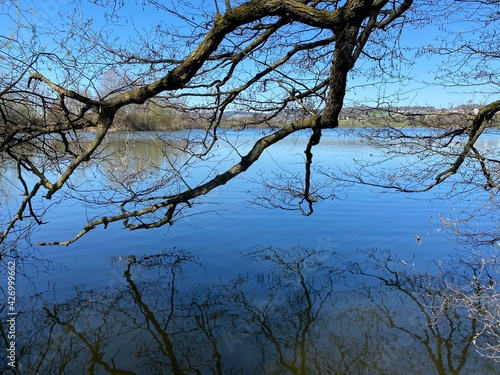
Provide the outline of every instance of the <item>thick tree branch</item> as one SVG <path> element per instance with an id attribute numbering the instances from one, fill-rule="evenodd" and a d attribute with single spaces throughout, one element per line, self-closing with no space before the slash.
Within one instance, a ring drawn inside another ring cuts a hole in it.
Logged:
<path id="1" fill-rule="evenodd" d="M 40 73 L 31 73 L 28 82 L 28 88 L 32 80 L 37 80 L 42 82 L 46 84 L 50 87 L 61 96 L 65 96 L 76 100 L 87 105 L 99 107 L 102 103 L 100 101 L 96 101 L 81 95 L 71 90 L 66 89 L 54 83 Z"/>
<path id="2" fill-rule="evenodd" d="M 346 6 L 333 11 L 321 10 L 293 0 L 252 0 L 216 17 L 213 26 L 202 41 L 192 53 L 181 63 L 160 80 L 140 88 L 132 90 L 111 99 L 106 103 L 110 106 L 118 108 L 131 103 L 142 104 L 148 99 L 164 91 L 181 89 L 189 82 L 229 33 L 241 26 L 269 16 L 283 17 L 316 27 L 320 27 L 344 32 L 343 25 L 355 21 L 359 26 L 369 10 L 369 3 L 365 0 L 360 8 L 358 1 L 349 1 Z"/>
<path id="3" fill-rule="evenodd" d="M 209 181 L 195 188 L 187 190 L 174 196 L 164 197 L 164 201 L 155 204 L 143 209 L 135 211 L 127 211 L 119 215 L 99 219 L 89 223 L 73 238 L 67 241 L 45 242 L 38 243 L 41 245 L 68 245 L 74 242 L 93 229 L 100 225 L 107 226 L 109 223 L 123 220 L 129 229 L 142 229 L 155 228 L 170 222 L 174 216 L 177 205 L 187 203 L 195 198 L 206 194 L 217 187 L 224 185 L 235 177 L 245 171 L 254 163 L 255 163 L 266 149 L 276 143 L 293 133 L 299 130 L 313 127 L 320 122 L 320 115 L 301 123 L 287 125 L 275 132 L 258 140 L 249 152 L 237 163 L 230 168 L 225 172 L 216 176 Z M 143 216 L 150 213 L 153 213 L 165 207 L 169 207 L 163 218 L 158 221 L 147 224 L 142 224 L 135 226 L 128 224 L 127 219 Z"/>

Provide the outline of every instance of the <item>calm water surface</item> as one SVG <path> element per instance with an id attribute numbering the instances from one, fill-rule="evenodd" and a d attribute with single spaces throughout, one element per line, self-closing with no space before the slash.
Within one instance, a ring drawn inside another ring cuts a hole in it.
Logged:
<path id="1" fill-rule="evenodd" d="M 452 201 L 431 200 L 431 195 L 386 194 L 360 186 L 336 192 L 337 198 L 319 203 L 309 218 L 297 212 L 259 207 L 247 199 L 257 177 L 279 166 L 294 171 L 302 171 L 300 163 L 307 139 L 299 137 L 279 144 L 259 160 L 252 170 L 206 197 L 193 209 L 203 213 L 160 229 L 130 232 L 117 223 L 93 231 L 69 247 L 18 247 L 16 341 L 17 372 L 24 374 L 500 374 L 500 364 L 489 358 L 500 341 L 497 331 L 485 329 L 498 315 L 496 284 L 499 268 L 495 248 L 468 248 L 446 231 L 441 219 L 450 216 Z M 42 230 L 34 234 L 33 241 L 65 240 L 76 234 L 87 218 L 99 213 L 99 207 L 84 208 L 83 203 L 66 199 L 53 207 Z M 313 157 L 327 166 L 350 166 L 353 159 L 374 153 L 353 136 L 339 131 L 327 135 Z M 135 154 L 160 167 L 164 161 L 162 149 L 147 134 L 117 135 L 108 146 L 132 142 Z M 199 173 L 187 177 L 194 181 L 207 171 L 219 171 L 237 161 L 237 156 L 221 148 L 222 164 L 200 166 Z M 255 130 L 231 134 L 245 148 Z M 2 317 L 2 346 L 6 345 L 6 304 L 0 306 Z M 90 166 L 72 182 L 84 181 L 95 173 Z M 7 359 L 1 358 L 0 369 L 8 374 Z M 143 168 L 140 161 L 127 166 L 128 170 Z M 5 265 L 2 271 L 2 291 L 7 281 Z M 16 171 L 6 170 L 2 175 L 14 177 Z"/>

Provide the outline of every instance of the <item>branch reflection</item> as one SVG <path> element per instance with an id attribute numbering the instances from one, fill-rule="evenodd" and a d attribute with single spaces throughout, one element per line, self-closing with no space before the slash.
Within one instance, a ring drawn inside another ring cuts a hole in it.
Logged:
<path id="1" fill-rule="evenodd" d="M 496 360 L 500 343 L 498 297 L 496 286 L 498 259 L 470 255 L 466 258 L 452 258 L 446 263 L 437 263 L 433 273 L 419 271 L 411 261 L 400 259 L 389 251 L 373 250 L 361 252 L 363 261 L 354 262 L 339 254 L 298 247 L 286 250 L 268 247 L 257 249 L 245 255 L 247 262 L 254 262 L 259 271 L 242 274 L 233 279 L 214 282 L 198 279 L 193 275 L 205 273 L 203 265 L 187 251 L 171 251 L 145 256 L 129 256 L 112 259 L 112 263 L 123 267 L 120 285 L 98 289 L 77 288 L 70 298 L 59 302 L 55 292 L 51 299 L 44 293 L 33 296 L 31 309 L 26 308 L 18 318 L 18 369 L 20 374 L 71 374 L 76 373 L 103 374 L 374 374 L 429 373 L 448 374 L 499 373 L 500 365 Z M 2 324 L 1 338 L 6 343 L 7 326 Z"/>

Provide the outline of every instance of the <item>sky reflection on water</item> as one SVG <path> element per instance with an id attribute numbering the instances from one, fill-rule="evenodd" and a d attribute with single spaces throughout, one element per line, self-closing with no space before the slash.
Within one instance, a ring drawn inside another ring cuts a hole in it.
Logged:
<path id="1" fill-rule="evenodd" d="M 430 195 L 383 194 L 379 190 L 352 186 L 334 199 L 321 202 L 310 217 L 283 210 L 268 210 L 245 201 L 257 175 L 278 164 L 300 169 L 304 139 L 295 139 L 291 153 L 289 144 L 279 145 L 260 159 L 254 171 L 216 190 L 194 208 L 206 214 L 192 216 L 167 228 L 134 232 L 126 231 L 116 224 L 96 229 L 66 249 L 57 247 L 18 249 L 18 361 L 20 374 L 70 374 L 84 372 L 126 374 L 265 374 L 399 374 L 406 373 L 483 374 L 500 372 L 499 364 L 485 356 L 495 354 L 492 345 L 500 341 L 497 331 L 485 329 L 498 317 L 496 282 L 499 272 L 495 248 L 466 248 L 446 233 L 442 220 L 450 209 L 449 201 L 429 201 Z M 34 241 L 65 239 L 77 233 L 87 218 L 99 213 L 100 207 L 90 208 L 68 199 L 55 206 L 44 229 L 34 234 Z M 347 164 L 366 151 L 355 137 L 335 135 L 325 140 L 315 154 L 315 160 Z M 157 141 L 140 141 L 127 150 L 144 156 L 141 167 L 167 169 Z M 224 163 L 232 163 L 232 156 L 228 154 Z M 84 173 L 73 182 L 86 179 Z M 0 310 L 5 317 L 5 305 Z M 245 142 L 244 132 L 239 141 Z"/>

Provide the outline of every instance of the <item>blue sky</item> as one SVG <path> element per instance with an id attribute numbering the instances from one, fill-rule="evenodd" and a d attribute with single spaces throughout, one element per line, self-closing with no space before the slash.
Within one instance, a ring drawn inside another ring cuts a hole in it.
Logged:
<path id="1" fill-rule="evenodd" d="M 434 84 L 435 73 L 442 65 L 445 58 L 437 56 L 432 57 L 424 56 L 419 58 L 413 66 L 403 67 L 414 78 L 403 85 L 399 83 L 383 85 L 379 83 L 373 84 L 369 81 L 356 79 L 352 80 L 351 84 L 356 87 L 347 94 L 346 104 L 366 102 L 373 100 L 381 93 L 388 94 L 401 91 L 399 103 L 391 104 L 410 105 L 431 105 L 437 107 L 447 107 L 472 102 L 480 104 L 500 98 L 494 91 L 497 87 L 493 87 L 489 89 L 492 95 L 488 95 L 478 92 L 484 90 L 476 88 L 445 88 Z M 124 8 L 120 11 L 123 16 L 118 22 L 123 26 L 114 30 L 114 34 L 123 40 L 127 39 L 127 34 L 134 32 L 134 28 L 140 31 L 146 30 L 153 25 L 161 21 L 171 25 L 179 25 L 184 24 L 170 14 L 163 12 L 153 11 L 149 7 L 146 11 L 134 1 L 126 1 Z M 34 2 L 27 0 L 21 0 L 20 4 L 25 7 L 32 7 L 37 10 L 25 15 L 25 21 L 36 25 L 40 28 L 46 27 L 51 23 L 58 24 L 61 20 L 61 12 L 70 12 L 74 7 L 74 1 L 41 0 Z M 442 35 L 441 25 L 437 24 L 415 30 L 408 27 L 402 35 L 401 41 L 402 45 L 415 47 L 435 44 L 437 36 Z M 79 5 L 79 9 L 82 19 L 93 19 L 94 28 L 106 24 L 103 9 L 82 0 Z M 460 18 L 464 15 L 455 15 L 452 23 L 448 18 L 448 24 L 455 30 L 467 26 L 466 22 L 461 23 Z M 9 35 L 9 25 L 4 15 L 0 19 L 0 35 Z M 212 1 L 199 1 L 206 7 L 214 6 Z M 5 13 L 9 5 L 4 4 L 0 5 Z M 220 8 L 224 10 L 223 1 L 219 1 Z M 13 9 L 10 5 L 10 10 L 13 17 Z"/>

